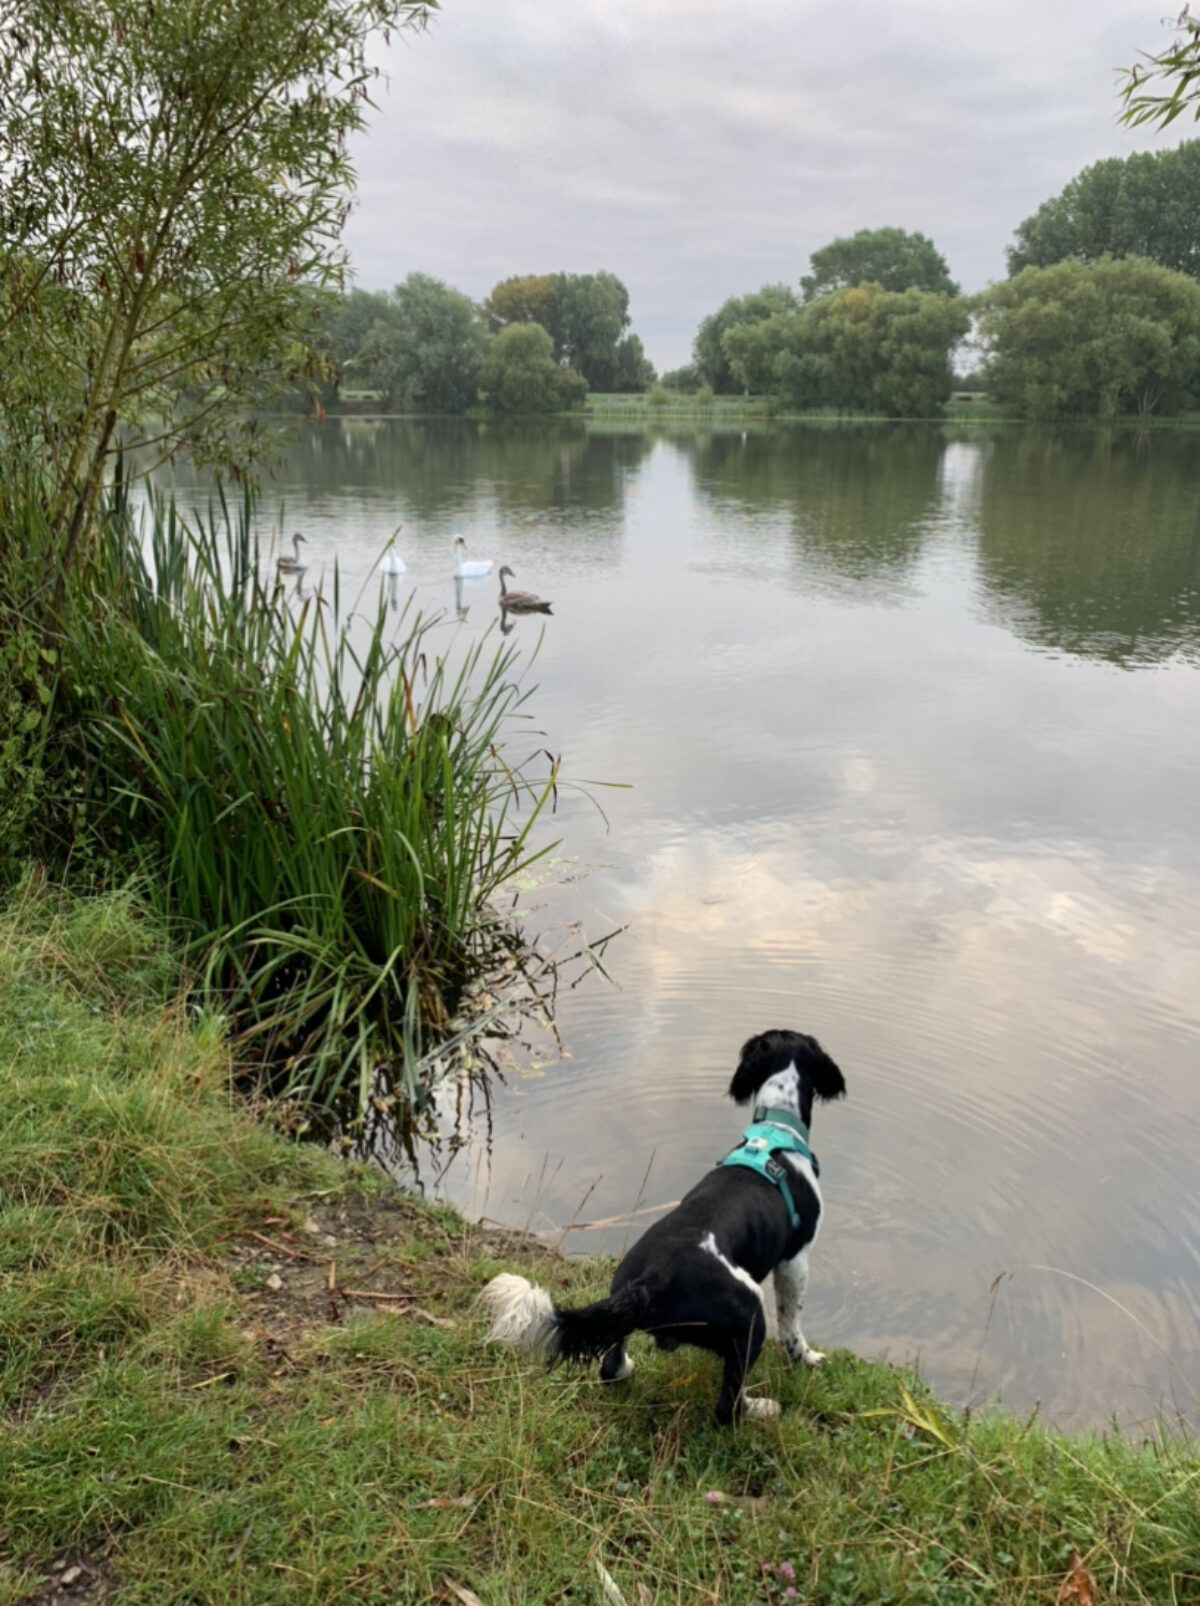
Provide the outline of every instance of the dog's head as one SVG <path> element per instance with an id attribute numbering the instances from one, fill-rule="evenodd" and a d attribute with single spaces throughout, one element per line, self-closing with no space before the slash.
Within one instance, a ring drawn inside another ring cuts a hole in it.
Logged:
<path id="1" fill-rule="evenodd" d="M 845 1095 L 845 1082 L 840 1069 L 813 1036 L 785 1029 L 771 1029 L 748 1040 L 742 1047 L 738 1065 L 729 1088 L 730 1096 L 741 1105 L 755 1098 L 763 1085 L 773 1077 L 794 1067 L 799 1079 L 798 1091 L 801 1117 L 807 1122 L 810 1116 L 813 1097 L 829 1100 Z"/>

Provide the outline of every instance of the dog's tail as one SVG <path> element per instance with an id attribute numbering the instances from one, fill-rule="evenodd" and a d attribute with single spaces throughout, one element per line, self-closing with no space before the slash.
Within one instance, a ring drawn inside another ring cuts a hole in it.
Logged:
<path id="1" fill-rule="evenodd" d="M 548 1364 L 599 1358 L 641 1326 L 647 1314 L 648 1288 L 637 1279 L 608 1298 L 574 1311 L 557 1308 L 548 1292 L 516 1274 L 503 1273 L 493 1278 L 482 1290 L 481 1299 L 493 1318 L 488 1340 L 508 1345 Z"/>

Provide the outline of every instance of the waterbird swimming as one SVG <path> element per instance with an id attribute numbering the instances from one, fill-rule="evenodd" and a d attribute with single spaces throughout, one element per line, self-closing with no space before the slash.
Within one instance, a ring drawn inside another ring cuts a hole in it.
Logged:
<path id="1" fill-rule="evenodd" d="M 301 561 L 299 549 L 300 543 L 306 542 L 306 537 L 297 531 L 293 536 L 293 555 L 283 554 L 277 558 L 277 569 L 282 572 L 289 573 L 302 573 L 306 567 Z"/>
<path id="2" fill-rule="evenodd" d="M 467 549 L 465 539 L 460 536 L 455 539 L 456 562 L 454 572 L 455 578 L 481 578 L 489 574 L 493 567 L 494 560 L 468 560 L 466 555 Z"/>
<path id="3" fill-rule="evenodd" d="M 386 576 L 394 577 L 406 572 L 406 563 L 396 550 L 394 544 L 403 528 L 402 524 L 396 527 L 385 545 L 383 553 L 378 566 L 381 573 Z"/>
<path id="4" fill-rule="evenodd" d="M 532 593 L 524 591 L 508 591 L 505 585 L 505 576 L 515 576 L 511 568 L 506 565 L 499 570 L 499 577 L 501 590 L 499 602 L 502 610 L 518 613 L 532 613 L 536 612 L 551 614 L 551 604 Z"/>

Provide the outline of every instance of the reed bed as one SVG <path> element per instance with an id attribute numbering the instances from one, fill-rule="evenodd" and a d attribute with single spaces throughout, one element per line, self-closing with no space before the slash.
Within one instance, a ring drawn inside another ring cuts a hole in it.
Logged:
<path id="1" fill-rule="evenodd" d="M 251 499 L 215 501 L 206 518 L 189 522 L 161 498 L 138 520 L 119 486 L 99 537 L 67 600 L 56 716 L 77 747 L 87 841 L 125 870 L 136 870 L 185 941 L 206 990 L 228 1018 L 242 1063 L 257 1067 L 273 1091 L 360 1110 L 380 1075 L 410 1099 L 418 1090 L 424 1045 L 449 1031 L 468 984 L 517 939 L 495 912 L 502 885 L 548 848 L 531 846 L 531 832 L 556 783 L 556 764 L 529 738 L 538 779 L 504 751 L 527 700 L 513 647 L 484 638 L 450 660 L 437 649 L 438 621 L 407 610 L 397 623 L 382 593 L 363 610 L 346 603 L 336 569 L 328 592 L 291 597 L 258 547 Z"/>

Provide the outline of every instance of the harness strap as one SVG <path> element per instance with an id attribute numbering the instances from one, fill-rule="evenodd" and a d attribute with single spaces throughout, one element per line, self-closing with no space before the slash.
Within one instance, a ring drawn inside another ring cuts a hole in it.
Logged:
<path id="1" fill-rule="evenodd" d="M 788 1109 L 760 1107 L 755 1108 L 753 1124 L 744 1130 L 741 1144 L 719 1160 L 717 1165 L 740 1165 L 757 1172 L 779 1189 L 786 1205 L 793 1230 L 799 1227 L 800 1219 L 789 1183 L 789 1174 L 787 1164 L 775 1157 L 781 1153 L 796 1153 L 810 1161 L 815 1175 L 819 1175 L 819 1164 L 807 1142 L 808 1132 L 807 1125 Z"/>
<path id="2" fill-rule="evenodd" d="M 723 1166 L 741 1165 L 764 1177 L 778 1188 L 787 1208 L 792 1229 L 798 1228 L 800 1219 L 790 1187 L 785 1167 L 781 1162 L 768 1155 L 763 1156 L 739 1147 L 716 1163 Z"/>

